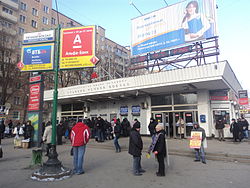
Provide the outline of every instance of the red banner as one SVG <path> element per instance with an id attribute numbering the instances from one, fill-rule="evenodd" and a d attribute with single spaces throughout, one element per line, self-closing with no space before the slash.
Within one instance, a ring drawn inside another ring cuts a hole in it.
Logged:
<path id="1" fill-rule="evenodd" d="M 30 84 L 29 89 L 29 98 L 28 111 L 38 111 L 40 107 L 40 97 L 41 87 L 41 83 L 38 83 L 34 84 Z"/>

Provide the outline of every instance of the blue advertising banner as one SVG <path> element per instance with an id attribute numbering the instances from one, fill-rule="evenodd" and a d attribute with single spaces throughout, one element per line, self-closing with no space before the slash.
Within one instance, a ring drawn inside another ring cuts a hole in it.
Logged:
<path id="1" fill-rule="evenodd" d="M 170 48 L 192 42 L 206 39 L 217 36 L 216 17 L 215 10 L 216 12 L 216 5 L 215 0 L 186 0 L 181 2 L 144 15 L 136 18 L 132 19 L 132 55 L 135 56 L 143 54 L 154 51 L 158 51 L 163 49 Z"/>
<path id="2" fill-rule="evenodd" d="M 129 115 L 128 114 L 128 106 L 121 106 L 120 109 L 120 115 L 125 116 Z"/>
<path id="3" fill-rule="evenodd" d="M 137 106 L 132 106 L 132 115 L 137 116 L 141 115 L 140 114 L 141 108 L 138 104 Z"/>
<path id="4" fill-rule="evenodd" d="M 53 70 L 53 65 L 54 49 L 54 45 L 53 43 L 49 43 L 47 44 L 31 45 L 23 46 L 22 49 L 22 66 L 20 66 L 21 71 L 32 71 L 49 70 Z"/>

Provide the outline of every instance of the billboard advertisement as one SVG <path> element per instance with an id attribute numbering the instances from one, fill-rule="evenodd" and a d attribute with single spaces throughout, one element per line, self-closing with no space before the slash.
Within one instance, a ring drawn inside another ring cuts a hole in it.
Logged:
<path id="1" fill-rule="evenodd" d="M 132 51 L 132 55 L 134 56 L 154 51 L 158 51 L 162 49 L 171 48 L 180 45 L 217 36 L 216 17 L 215 11 L 216 9 L 216 5 L 215 0 L 196 0 L 194 1 L 186 0 L 181 2 L 161 9 L 144 15 L 136 18 L 132 19 L 132 39 L 131 43 Z"/>
<path id="2" fill-rule="evenodd" d="M 22 60 L 19 64 L 19 67 L 21 71 L 32 71 L 49 70 L 53 70 L 53 66 L 54 50 L 54 44 L 52 43 L 49 43 L 45 44 L 41 44 L 31 45 L 27 45 L 22 47 Z"/>
<path id="3" fill-rule="evenodd" d="M 98 59 L 95 55 L 95 36 L 96 32 L 95 30 L 95 26 L 88 26 L 84 27 L 79 27 L 62 29 L 61 32 L 61 40 L 60 55 L 60 59 L 59 68 L 62 69 L 82 68 L 87 67 L 95 67 L 95 65 L 98 61 Z"/>
<path id="4" fill-rule="evenodd" d="M 45 31 L 29 33 L 25 33 L 23 37 L 23 44 L 38 43 L 54 41 L 55 39 L 55 34 L 54 30 L 48 30 L 50 31 Z"/>
<path id="5" fill-rule="evenodd" d="M 28 111 L 39 111 L 40 109 L 40 97 L 41 87 L 41 83 L 38 83 L 34 84 L 30 84 L 29 87 L 30 93 L 29 91 L 29 96 Z"/>
<path id="6" fill-rule="evenodd" d="M 28 120 L 30 120 L 32 125 L 34 128 L 33 142 L 38 142 L 39 132 L 38 133 L 39 129 L 39 112 L 29 112 L 28 115 Z"/>
<path id="7" fill-rule="evenodd" d="M 242 105 L 248 105 L 248 91 L 246 90 L 240 90 L 239 92 L 238 90 L 239 100 L 239 104 Z"/>

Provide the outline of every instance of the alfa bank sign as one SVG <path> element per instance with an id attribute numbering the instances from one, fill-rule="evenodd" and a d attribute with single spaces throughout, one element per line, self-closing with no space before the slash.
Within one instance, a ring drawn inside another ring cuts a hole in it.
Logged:
<path id="1" fill-rule="evenodd" d="M 95 26 L 89 26 L 85 27 L 67 28 L 61 30 L 61 40 L 60 57 L 60 61 L 59 65 L 60 69 L 68 69 L 77 68 L 90 67 L 94 67 L 97 62 L 98 62 L 98 58 L 95 57 L 95 36 L 96 32 L 95 30 Z"/>

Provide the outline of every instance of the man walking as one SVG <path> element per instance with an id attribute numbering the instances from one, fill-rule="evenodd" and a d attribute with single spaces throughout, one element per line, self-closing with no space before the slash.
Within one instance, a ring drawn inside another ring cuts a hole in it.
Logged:
<path id="1" fill-rule="evenodd" d="M 225 126 L 224 122 L 222 118 L 219 118 L 216 122 L 216 126 L 214 127 L 218 130 L 219 140 L 220 141 L 225 141 L 224 136 L 224 130 L 222 130 L 226 127 Z"/>
<path id="2" fill-rule="evenodd" d="M 88 143 L 90 136 L 90 131 L 88 126 L 81 122 L 79 122 L 75 124 L 71 131 L 71 133 L 70 137 L 73 149 L 73 160 L 74 168 L 73 173 L 76 174 L 81 175 L 79 174 L 84 174 L 83 166 L 84 162 L 84 156 L 86 148 L 86 144 Z"/>
<path id="3" fill-rule="evenodd" d="M 143 146 L 143 144 L 140 133 L 140 122 L 136 119 L 135 118 L 135 122 L 132 129 L 131 128 L 129 143 L 129 149 L 128 153 L 132 155 L 133 157 L 133 174 L 136 176 L 140 176 L 143 174 L 140 174 L 146 171 L 142 169 L 141 164 L 141 158 Z"/>

